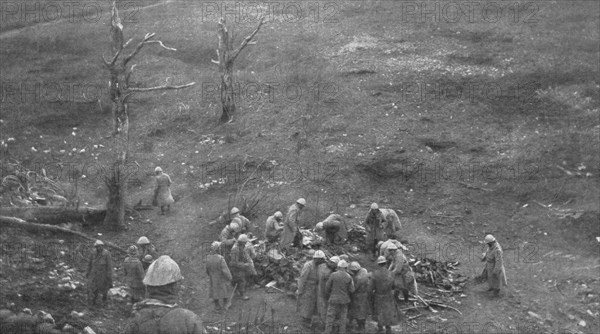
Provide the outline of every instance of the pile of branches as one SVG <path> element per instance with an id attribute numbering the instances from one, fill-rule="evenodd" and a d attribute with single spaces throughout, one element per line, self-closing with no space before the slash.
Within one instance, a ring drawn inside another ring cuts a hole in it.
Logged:
<path id="1" fill-rule="evenodd" d="M 366 237 L 367 233 L 365 228 L 363 226 L 356 224 L 351 224 L 353 225 L 349 228 L 347 237 L 348 243 L 350 243 L 358 246 L 361 250 L 366 251 Z"/>
<path id="2" fill-rule="evenodd" d="M 414 272 L 417 282 L 435 287 L 453 291 L 462 291 L 469 277 L 454 272 L 459 264 L 459 262 L 445 262 L 427 258 L 423 258 L 419 259 L 410 259 L 409 263 Z"/>
<path id="3" fill-rule="evenodd" d="M 297 288 L 297 284 L 296 279 L 300 276 L 300 272 L 304 263 L 308 260 L 308 256 L 302 252 L 297 252 L 293 254 L 279 258 L 279 259 L 269 256 L 267 251 L 267 253 L 258 254 L 254 261 L 257 273 L 260 278 L 259 284 L 263 286 L 272 281 L 276 281 L 278 288 L 292 292 L 295 292 Z"/>

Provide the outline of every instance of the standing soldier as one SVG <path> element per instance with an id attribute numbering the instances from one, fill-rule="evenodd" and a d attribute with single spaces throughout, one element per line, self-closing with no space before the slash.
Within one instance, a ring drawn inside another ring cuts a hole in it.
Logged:
<path id="1" fill-rule="evenodd" d="M 283 214 L 279 210 L 272 216 L 268 216 L 265 227 L 265 238 L 268 242 L 273 243 L 278 242 L 281 236 L 283 229 L 281 222 L 283 218 Z"/>
<path id="2" fill-rule="evenodd" d="M 137 244 L 140 250 L 139 258 L 142 262 L 146 255 L 151 255 L 153 259 L 157 259 L 158 257 L 157 250 L 156 252 L 156 247 L 152 244 L 150 242 L 148 238 L 144 236 L 142 236 L 137 240 Z"/>
<path id="3" fill-rule="evenodd" d="M 349 308 L 349 314 L 348 316 L 351 327 L 354 318 L 357 322 L 357 327 L 359 331 L 364 332 L 365 330 L 365 324 L 367 316 L 370 312 L 369 307 L 369 293 L 370 275 L 365 268 L 362 268 L 358 262 L 354 261 L 349 266 L 350 273 L 353 278 L 355 289 L 354 293 L 351 296 L 351 302 Z"/>
<path id="4" fill-rule="evenodd" d="M 386 242 L 381 241 L 378 243 L 379 255 L 387 258 L 389 255 L 388 247 L 392 244 L 393 244 L 399 249 L 407 251 L 408 250 L 400 241 L 396 240 L 396 235 L 391 235 L 389 239 L 385 241 Z"/>
<path id="5" fill-rule="evenodd" d="M 328 302 L 326 296 L 326 284 L 330 276 L 335 270 L 340 259 L 338 256 L 333 256 L 327 262 L 319 264 L 317 273 L 318 279 L 318 302 L 317 307 L 318 311 L 322 324 L 326 324 L 327 306 Z"/>
<path id="6" fill-rule="evenodd" d="M 301 271 L 298 281 L 298 289 L 296 293 L 297 298 L 297 302 L 300 308 L 300 312 L 303 319 L 303 326 L 310 327 L 312 323 L 313 316 L 317 314 L 318 306 L 317 308 L 318 294 L 318 268 L 320 264 L 324 263 L 325 259 L 324 251 L 318 250 L 313 255 L 313 260 L 305 263 Z"/>
<path id="7" fill-rule="evenodd" d="M 375 260 L 377 255 L 377 251 L 376 246 L 379 241 L 384 241 L 384 233 L 383 228 L 385 223 L 385 219 L 382 214 L 378 207 L 377 203 L 372 203 L 364 224 L 367 231 L 366 242 L 367 248 L 369 253 L 371 253 L 372 259 Z"/>
<path id="8" fill-rule="evenodd" d="M 147 270 L 151 264 L 154 260 L 153 256 L 149 254 L 148 254 L 146 255 L 145 255 L 141 262 L 142 262 L 142 266 L 144 270 L 144 272 L 147 272 Z"/>
<path id="9" fill-rule="evenodd" d="M 236 222 L 240 227 L 240 233 L 245 234 L 251 234 L 253 229 L 250 220 L 240 214 L 240 210 L 236 207 L 233 207 L 230 212 L 231 212 L 232 222 Z"/>
<path id="10" fill-rule="evenodd" d="M 249 298 L 246 294 L 247 276 L 253 276 L 257 275 L 248 245 L 249 239 L 246 234 L 241 234 L 236 242 L 231 249 L 231 260 L 230 266 L 232 270 L 232 283 L 237 285 L 237 289 L 243 300 L 248 300 Z"/>
<path id="11" fill-rule="evenodd" d="M 347 239 L 347 234 L 348 230 L 342 216 L 337 214 L 330 214 L 325 220 L 316 224 L 315 229 L 316 232 L 323 230 L 325 231 L 325 238 L 327 244 L 336 245 L 340 245 L 345 243 Z"/>
<path id="12" fill-rule="evenodd" d="M 160 215 L 165 215 L 165 207 L 170 212 L 170 205 L 174 203 L 174 199 L 173 198 L 170 190 L 171 180 L 168 174 L 163 173 L 161 167 L 155 167 L 156 181 L 156 186 L 154 195 L 154 199 L 153 203 L 156 203 L 160 208 Z"/>
<path id="13" fill-rule="evenodd" d="M 294 204 L 289 207 L 284 223 L 284 228 L 281 241 L 281 245 L 285 248 L 288 248 L 293 242 L 293 246 L 296 247 L 300 246 L 301 240 L 298 240 L 297 234 L 300 234 L 298 224 L 299 220 L 299 216 L 306 204 L 305 199 L 299 198 Z"/>
<path id="14" fill-rule="evenodd" d="M 339 318 L 339 333 L 347 333 L 346 329 L 348 310 L 348 306 L 351 301 L 351 296 L 355 289 L 352 277 L 347 272 L 348 264 L 345 260 L 340 260 L 337 265 L 337 271 L 332 274 L 326 284 L 326 294 L 328 301 L 328 305 L 326 323 L 325 334 L 331 334 L 333 329 L 334 322 Z"/>
<path id="15" fill-rule="evenodd" d="M 384 218 L 384 225 L 383 223 L 384 228 L 385 238 L 390 238 L 395 235 L 398 240 L 400 237 L 401 223 L 397 214 L 394 209 L 379 209 L 379 210 Z"/>
<path id="16" fill-rule="evenodd" d="M 178 299 L 179 282 L 184 279 L 176 262 L 166 255 L 162 255 L 152 263 L 147 272 L 143 282 L 147 286 L 148 298 L 134 305 L 133 317 L 127 325 L 125 332 L 127 334 L 160 334 L 164 333 L 175 334 L 201 334 L 205 333 L 202 322 L 198 316 L 190 310 L 182 308 L 177 305 Z"/>
<path id="17" fill-rule="evenodd" d="M 372 275 L 371 285 L 368 290 L 373 294 L 373 314 L 378 326 L 378 333 L 383 331 L 384 326 L 386 329 L 386 334 L 392 334 L 391 327 L 398 323 L 396 307 L 393 295 L 394 295 L 394 280 L 391 273 L 387 269 L 387 260 L 381 255 L 377 260 L 378 268 Z"/>
<path id="18" fill-rule="evenodd" d="M 398 249 L 395 244 L 391 244 L 387 249 L 390 256 L 386 259 L 390 262 L 389 269 L 395 281 L 395 286 L 397 293 L 401 292 L 403 293 L 404 301 L 408 303 L 409 291 L 413 292 L 414 295 L 418 295 L 417 286 L 413 271 L 409 264 L 407 259 L 402 250 Z"/>
<path id="19" fill-rule="evenodd" d="M 100 240 L 96 240 L 94 244 L 95 249 L 92 253 L 89 260 L 86 274 L 86 278 L 88 278 L 88 286 L 92 305 L 95 305 L 98 294 L 102 294 L 102 301 L 106 303 L 108 290 L 112 287 L 113 283 L 112 279 L 113 275 L 112 270 L 113 272 L 112 260 L 110 252 L 104 248 L 104 243 Z"/>
<path id="20" fill-rule="evenodd" d="M 143 283 L 145 272 L 142 263 L 137 256 L 137 250 L 138 252 L 137 246 L 133 245 L 128 248 L 128 257 L 126 257 L 124 261 L 123 268 L 125 280 L 129 287 L 131 295 L 131 302 L 135 303 L 144 299 L 146 289 Z"/>
<path id="21" fill-rule="evenodd" d="M 482 276 L 487 278 L 489 288 L 488 291 L 493 291 L 495 297 L 499 297 L 501 287 L 507 285 L 505 270 L 503 263 L 503 252 L 501 247 L 493 235 L 486 235 L 484 242 L 488 245 L 488 249 L 483 255 L 482 261 L 487 262 Z"/>
<path id="22" fill-rule="evenodd" d="M 221 249 L 221 253 L 222 253 L 228 265 L 230 264 L 230 257 L 231 249 L 235 243 L 237 239 L 240 234 L 240 227 L 238 223 L 232 222 L 224 227 L 220 234 Z"/>
<path id="23" fill-rule="evenodd" d="M 219 254 L 221 247 L 221 242 L 216 241 L 211 244 L 211 254 L 208 255 L 206 261 L 206 272 L 209 277 L 210 284 L 209 289 L 209 298 L 213 299 L 217 312 L 227 307 L 228 303 L 228 299 L 231 293 L 231 286 L 232 276 L 230 271 L 223 256 Z"/>

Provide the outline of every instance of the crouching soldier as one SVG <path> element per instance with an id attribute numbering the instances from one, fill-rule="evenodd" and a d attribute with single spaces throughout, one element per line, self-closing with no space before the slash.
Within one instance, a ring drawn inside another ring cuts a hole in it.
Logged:
<path id="1" fill-rule="evenodd" d="M 167 255 L 162 255 L 151 264 L 145 277 L 143 283 L 147 286 L 148 294 L 148 298 L 140 302 L 133 305 L 133 317 L 127 325 L 125 334 L 161 334 L 165 333 L 174 334 L 203 334 L 204 332 L 202 321 L 196 314 L 189 310 L 179 307 L 177 303 L 178 282 L 184 279 L 176 262 Z"/>
<path id="2" fill-rule="evenodd" d="M 342 216 L 337 214 L 330 214 L 324 221 L 317 223 L 315 227 L 315 231 L 318 232 L 324 230 L 325 232 L 325 238 L 327 243 L 333 245 L 340 245 L 345 243 L 347 239 L 347 228 Z"/>

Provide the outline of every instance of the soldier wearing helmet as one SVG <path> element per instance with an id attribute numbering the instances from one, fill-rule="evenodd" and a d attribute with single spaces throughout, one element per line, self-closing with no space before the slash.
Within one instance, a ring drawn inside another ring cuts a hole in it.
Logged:
<path id="1" fill-rule="evenodd" d="M 95 305 L 98 294 L 102 294 L 102 301 L 106 303 L 108 290 L 113 287 L 113 270 L 111 254 L 108 250 L 104 248 L 104 243 L 100 240 L 96 240 L 94 244 L 94 250 L 90 256 L 87 269 L 86 276 L 88 280 L 89 298 L 92 305 Z"/>
<path id="2" fill-rule="evenodd" d="M 283 229 L 282 223 L 283 215 L 280 211 L 276 211 L 274 215 L 268 217 L 266 221 L 265 228 L 265 238 L 267 241 L 272 243 L 277 242 L 280 240 Z"/>
<path id="3" fill-rule="evenodd" d="M 232 283 L 237 285 L 237 291 L 244 301 L 250 299 L 246 294 L 247 282 L 252 280 L 253 277 L 257 275 L 252 257 L 251 245 L 248 244 L 250 240 L 246 234 L 242 234 L 238 237 L 237 241 L 233 246 L 230 253 L 230 266 L 233 278 Z"/>
<path id="4" fill-rule="evenodd" d="M 347 333 L 346 328 L 347 324 L 348 306 L 351 301 L 351 295 L 354 293 L 355 289 L 354 283 L 352 278 L 347 272 L 348 264 L 345 260 L 340 260 L 337 265 L 337 271 L 332 274 L 331 275 L 326 284 L 326 295 L 328 303 L 325 332 L 327 334 L 331 334 L 335 322 L 339 323 L 339 333 Z"/>
<path id="5" fill-rule="evenodd" d="M 386 329 L 386 334 L 392 334 L 391 327 L 398 324 L 398 315 L 395 306 L 394 296 L 396 291 L 395 282 L 391 272 L 387 271 L 387 259 L 380 255 L 377 260 L 378 268 L 377 270 L 373 272 L 369 288 L 369 292 L 373 297 L 372 299 L 373 319 L 377 321 L 378 332 L 382 332 L 384 326 Z"/>
<path id="6" fill-rule="evenodd" d="M 391 263 L 389 269 L 395 281 L 395 286 L 398 294 L 402 291 L 405 302 L 408 302 L 409 295 L 409 291 L 413 292 L 413 294 L 418 295 L 418 289 L 415 277 L 406 257 L 402 251 L 394 244 L 390 244 L 387 248 L 389 255 L 387 259 Z"/>
<path id="7" fill-rule="evenodd" d="M 489 288 L 488 291 L 493 291 L 494 297 L 499 297 L 501 287 L 507 285 L 505 270 L 503 263 L 503 252 L 501 247 L 494 236 L 488 233 L 483 241 L 488 245 L 487 251 L 483 255 L 482 261 L 486 262 L 486 266 L 480 276 L 487 280 Z"/>
<path id="8" fill-rule="evenodd" d="M 170 186 L 172 182 L 168 174 L 164 173 L 163 172 L 161 167 L 155 167 L 156 181 L 156 186 L 154 194 L 154 198 L 153 203 L 160 207 L 159 215 L 164 215 L 166 211 L 170 211 L 170 205 L 174 203 L 174 199 L 173 198 L 170 190 Z"/>
<path id="9" fill-rule="evenodd" d="M 353 279 L 355 290 L 352 294 L 348 312 L 348 317 L 351 327 L 354 319 L 357 323 L 357 329 L 361 332 L 365 332 L 365 327 L 367 315 L 370 314 L 369 305 L 369 295 L 370 273 L 364 268 L 362 268 L 358 262 L 355 261 L 350 263 L 349 267 L 349 271 Z"/>
<path id="10" fill-rule="evenodd" d="M 313 320 L 313 316 L 318 315 L 318 305 L 317 307 L 318 299 L 318 268 L 320 264 L 324 263 L 325 259 L 324 251 L 318 250 L 314 252 L 312 261 L 307 261 L 302 268 L 298 282 L 298 289 L 296 293 L 298 299 L 298 303 L 303 321 L 303 326 L 309 327 Z"/>
<path id="11" fill-rule="evenodd" d="M 375 260 L 378 251 L 376 247 L 379 240 L 384 240 L 384 233 L 385 219 L 381 212 L 377 203 L 372 203 L 368 214 L 365 220 L 364 225 L 367 231 L 366 242 L 368 251 L 371 255 L 372 259 Z"/>
<path id="12" fill-rule="evenodd" d="M 211 251 L 206 260 L 206 272 L 209 278 L 209 296 L 213 301 L 217 310 L 227 309 L 229 305 L 228 300 L 230 296 L 232 287 L 231 283 L 232 279 L 232 275 L 224 258 L 220 253 L 221 247 L 221 243 L 218 241 L 214 241 L 210 247 Z"/>
<path id="13" fill-rule="evenodd" d="M 125 281 L 128 286 L 130 290 L 131 296 L 131 302 L 134 303 L 143 300 L 145 297 L 145 293 L 146 289 L 143 283 L 145 272 L 142 263 L 139 259 L 137 255 L 138 249 L 134 244 L 128 248 L 128 255 L 125 259 L 123 265 L 123 270 L 125 278 Z"/>
<path id="14" fill-rule="evenodd" d="M 329 260 L 324 262 L 319 265 L 317 270 L 318 282 L 318 302 L 317 306 L 320 319 L 323 325 L 325 325 L 326 321 L 327 304 L 328 304 L 326 296 L 326 284 L 330 276 L 337 268 L 337 264 L 341 259 L 337 256 L 332 256 Z"/>
<path id="15" fill-rule="evenodd" d="M 389 254 L 388 248 L 393 244 L 399 249 L 404 251 L 408 250 L 400 241 L 396 240 L 396 236 L 392 235 L 389 239 L 384 242 L 379 241 L 381 242 L 378 243 L 379 255 L 383 256 L 387 258 Z"/>
<path id="16" fill-rule="evenodd" d="M 182 308 L 177 305 L 179 282 L 183 279 L 178 264 L 166 255 L 162 255 L 151 264 L 144 278 L 143 283 L 147 286 L 148 298 L 138 303 L 134 304 L 133 310 L 133 317 L 127 325 L 125 334 L 158 334 L 162 333 L 177 334 L 203 334 L 204 330 L 202 322 L 196 314 L 189 310 Z"/>
<path id="17" fill-rule="evenodd" d="M 293 247 L 297 247 L 301 246 L 302 239 L 302 235 L 299 229 L 299 217 L 306 204 L 306 200 L 303 198 L 299 198 L 296 202 L 289 207 L 287 214 L 284 221 L 284 227 L 281 240 L 281 244 L 284 248 L 288 248 L 291 244 Z"/>
<path id="18" fill-rule="evenodd" d="M 141 262 L 143 267 L 145 273 L 146 272 L 150 265 L 154 260 L 153 256 L 149 254 L 145 255 Z"/>
<path id="19" fill-rule="evenodd" d="M 240 227 L 240 233 L 245 234 L 252 234 L 253 232 L 253 227 L 249 219 L 248 220 L 245 216 L 241 215 L 240 211 L 237 207 L 233 207 L 230 212 L 232 220 L 232 222 L 236 222 Z"/>
<path id="20" fill-rule="evenodd" d="M 240 227 L 238 223 L 232 222 L 223 228 L 220 234 L 221 250 L 222 254 L 225 258 L 226 261 L 229 265 L 230 261 L 230 252 L 237 239 L 240 234 Z"/>
<path id="21" fill-rule="evenodd" d="M 139 250 L 138 257 L 142 262 L 146 255 L 151 255 L 153 259 L 154 259 L 158 258 L 158 254 L 156 248 L 149 240 L 146 236 L 143 236 L 138 239 L 136 243 L 137 243 Z"/>
<path id="22" fill-rule="evenodd" d="M 342 216 L 337 214 L 331 214 L 323 221 L 318 223 L 315 227 L 315 231 L 319 231 L 324 230 L 326 242 L 333 245 L 340 245 L 345 243 L 347 239 L 347 233 L 348 229 L 346 224 Z"/>

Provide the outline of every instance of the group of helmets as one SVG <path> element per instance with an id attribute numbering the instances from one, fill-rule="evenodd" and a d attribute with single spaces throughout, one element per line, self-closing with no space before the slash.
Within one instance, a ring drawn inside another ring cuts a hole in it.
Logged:
<path id="1" fill-rule="evenodd" d="M 353 271 L 357 271 L 361 269 L 361 267 L 359 263 L 355 261 L 351 262 L 349 265 L 347 261 L 346 261 L 337 256 L 334 256 L 329 259 L 329 261 L 336 264 L 337 268 L 344 269 L 348 268 L 349 270 Z M 325 253 L 321 250 L 316 250 L 313 255 L 313 259 L 326 259 L 326 257 Z"/>

